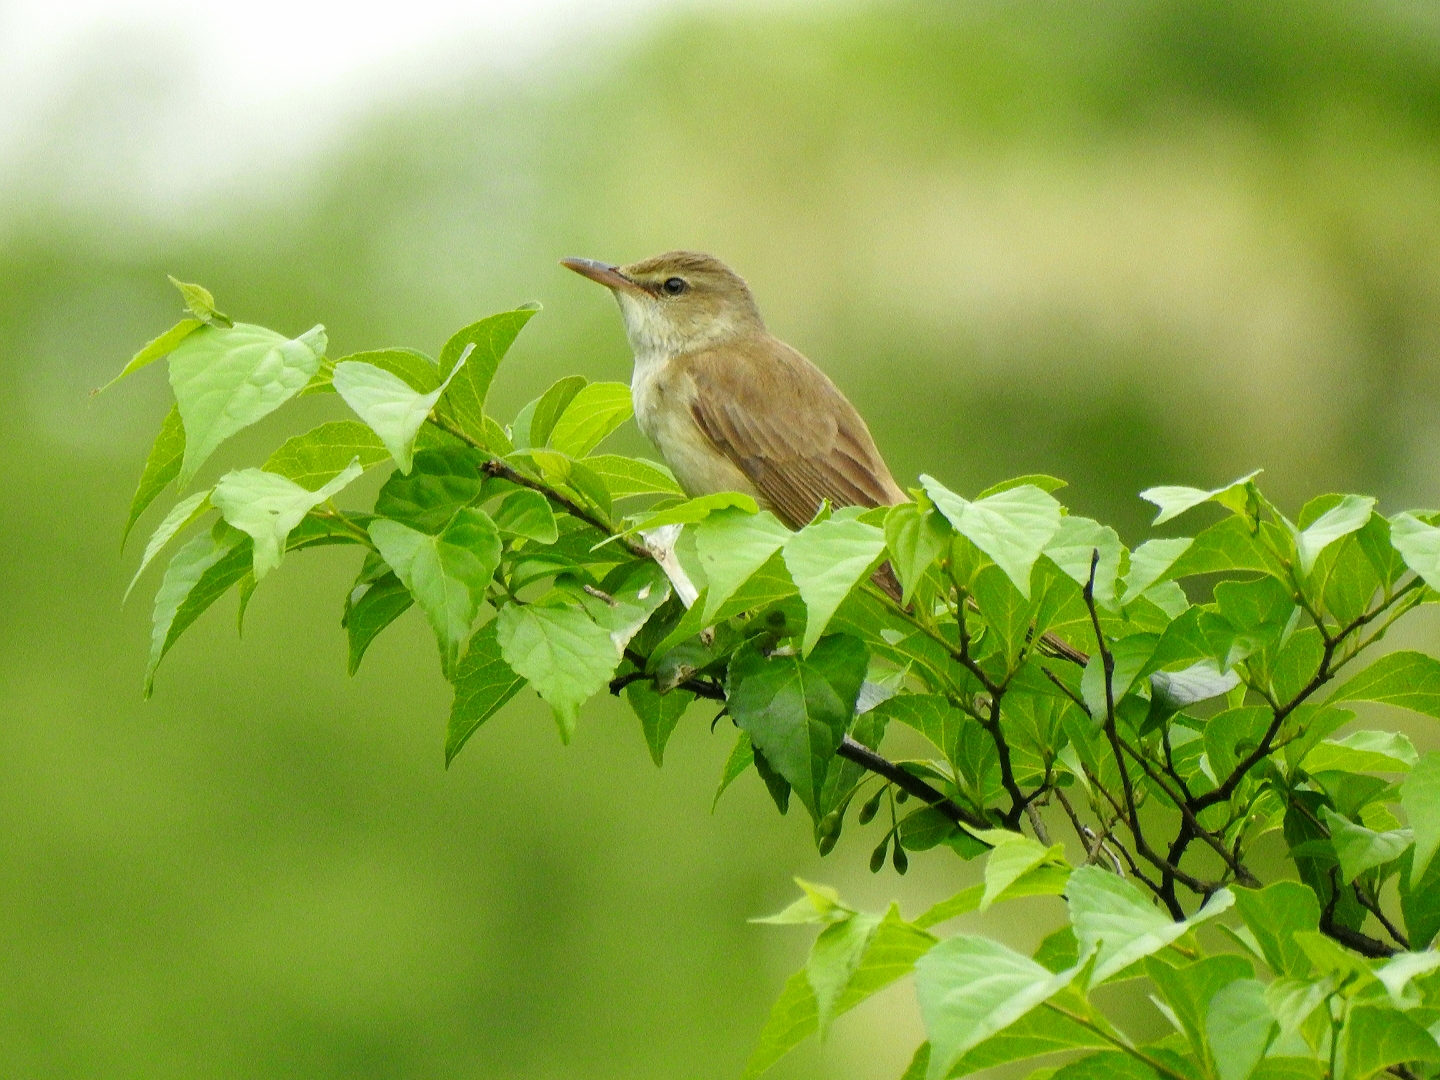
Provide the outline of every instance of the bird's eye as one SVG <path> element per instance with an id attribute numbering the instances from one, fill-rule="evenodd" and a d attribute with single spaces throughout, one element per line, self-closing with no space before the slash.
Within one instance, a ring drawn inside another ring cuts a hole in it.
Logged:
<path id="1" fill-rule="evenodd" d="M 662 286 L 663 291 L 668 295 L 673 296 L 677 296 L 685 291 L 687 287 L 687 283 L 682 279 L 678 277 L 673 277 L 666 280 Z"/>

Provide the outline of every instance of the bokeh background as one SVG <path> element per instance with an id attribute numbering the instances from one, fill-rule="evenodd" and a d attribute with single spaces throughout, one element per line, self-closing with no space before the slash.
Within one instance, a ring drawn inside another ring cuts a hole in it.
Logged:
<path id="1" fill-rule="evenodd" d="M 237 641 L 233 597 L 206 614 L 162 666 L 155 700 L 139 701 L 155 570 L 120 608 L 140 544 L 118 550 L 126 505 L 167 399 L 159 366 L 96 399 L 87 396 L 179 310 L 165 273 L 207 284 L 230 314 L 293 333 L 324 321 L 335 354 L 398 343 L 433 350 L 459 325 L 528 299 L 546 305 L 512 352 L 493 393 L 504 416 L 563 374 L 625 380 L 629 355 L 610 299 L 555 263 L 570 253 L 624 262 L 676 246 L 715 251 L 747 275 L 775 332 L 823 364 L 861 409 L 903 483 L 928 470 L 965 493 L 1025 471 L 1069 478 L 1068 503 L 1142 539 L 1148 513 L 1135 492 L 1152 483 L 1216 484 L 1257 466 L 1282 506 L 1331 489 L 1375 493 L 1388 510 L 1440 501 L 1440 16 L 1421 0 L 826 3 L 407 4 L 384 12 L 303 2 L 187 5 L 0 3 L 0 552 L 0 1074 L 9 1077 L 735 1078 L 775 994 L 809 947 L 807 934 L 745 925 L 791 898 L 790 871 L 833 883 L 872 907 L 898 895 L 911 912 L 975 878 L 949 852 L 917 857 L 908 878 L 868 875 L 869 842 L 849 838 L 822 864 L 800 819 L 778 819 L 753 774 L 709 807 L 730 736 L 693 710 L 656 771 L 633 719 L 607 701 L 590 706 L 569 749 L 529 694 L 481 731 L 447 773 L 441 749 L 449 698 L 424 621 L 413 611 L 374 645 L 357 678 L 346 678 L 339 606 L 356 557 L 333 549 L 291 557 L 256 596 Z M 898 1077 L 921 1034 L 909 988 L 894 989 L 779 1066 L 781 1078 Z M 336 403 L 291 405 L 217 455 L 212 472 L 253 461 Z M 1031 900 L 987 926 L 1018 945 L 1032 945 L 1061 914 L 1057 901 Z M 633 430 L 617 446 L 645 452 Z"/>

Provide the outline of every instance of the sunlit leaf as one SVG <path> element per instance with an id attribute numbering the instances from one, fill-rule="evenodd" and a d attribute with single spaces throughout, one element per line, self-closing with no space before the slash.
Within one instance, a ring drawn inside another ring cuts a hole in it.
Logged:
<path id="1" fill-rule="evenodd" d="M 503 658 L 516 673 L 529 681 L 554 712 L 563 741 L 568 742 L 576 726 L 580 705 L 604 688 L 617 669 L 620 656 L 608 631 L 594 622 L 582 608 L 572 605 L 507 603 L 499 612 L 497 630 Z"/>
<path id="2" fill-rule="evenodd" d="M 375 433 L 385 445 L 402 473 L 410 473 L 416 437 L 420 428 L 450 383 L 464 367 L 463 359 L 438 388 L 426 393 L 419 392 L 398 375 L 368 363 L 353 361 L 337 363 L 333 378 L 335 389 L 346 402 Z"/>
<path id="3" fill-rule="evenodd" d="M 195 493 L 176 504 L 157 527 L 148 542 L 140 564 L 127 587 L 122 602 L 127 598 L 146 568 L 173 537 L 200 518 L 212 508 L 209 499 L 210 491 L 204 491 Z"/>
<path id="4" fill-rule="evenodd" d="M 583 458 L 607 436 L 633 415 L 630 387 L 622 383 L 590 383 L 579 390 L 566 406 L 555 423 L 547 441 L 551 447 L 576 458 Z"/>
<path id="5" fill-rule="evenodd" d="M 569 376 L 558 381 L 547 389 L 545 393 L 523 407 L 512 424 L 512 437 L 516 448 L 537 448 L 546 446 L 556 422 L 579 392 L 587 385 L 587 380 L 579 376 Z"/>
<path id="6" fill-rule="evenodd" d="M 728 507 L 710 512 L 695 530 L 695 548 L 708 582 L 703 607 L 702 624 L 711 625 L 721 607 L 794 535 L 769 512 L 750 513 L 740 508 Z"/>
<path id="7" fill-rule="evenodd" d="M 1264 984 L 1252 978 L 1241 978 L 1218 989 L 1210 1001 L 1205 1020 L 1206 1037 L 1213 1055 L 1213 1063 L 1219 1080 L 1247 1080 L 1261 1060 L 1276 1031 L 1276 1025 L 1266 1006 Z"/>
<path id="8" fill-rule="evenodd" d="M 312 508 L 330 499 L 364 472 L 358 460 L 353 460 L 347 468 L 319 489 L 313 492 L 282 476 L 253 468 L 228 472 L 217 483 L 209 498 L 228 523 L 251 536 L 253 542 L 254 575 L 257 582 L 280 564 L 289 534 Z"/>
<path id="9" fill-rule="evenodd" d="M 1162 524 L 1194 507 L 1210 501 L 1215 501 L 1238 515 L 1246 515 L 1250 496 L 1250 484 L 1261 470 L 1257 470 L 1222 487 L 1206 491 L 1201 489 L 1179 486 L 1152 487 L 1140 493 L 1141 498 L 1154 504 L 1160 509 L 1151 526 Z"/>
<path id="10" fill-rule="evenodd" d="M 1030 599 L 1030 575 L 1035 562 L 1059 529 L 1061 522 L 1061 505 L 1049 494 L 1032 485 L 1025 485 L 971 502 L 960 497 L 932 478 L 922 474 L 920 478 L 927 493 L 954 528 L 1001 567 L 1026 599 Z"/>
<path id="11" fill-rule="evenodd" d="M 931 1049 L 926 1080 L 944 1080 L 951 1067 L 967 1051 L 1003 1029 L 1064 988 L 1076 977 L 1075 968 L 1056 975 L 1032 960 L 991 939 L 960 933 L 939 943 L 915 963 L 915 984 Z"/>
<path id="12" fill-rule="evenodd" d="M 839 605 L 856 585 L 868 576 L 886 548 L 882 529 L 853 520 L 833 518 L 810 525 L 789 537 L 784 548 L 785 563 L 807 609 L 806 627 L 802 647 L 803 654 L 808 655 L 820 639 Z"/>
<path id="13" fill-rule="evenodd" d="M 495 509 L 493 515 L 497 528 L 504 534 L 530 539 L 545 545 L 553 544 L 559 538 L 555 515 L 548 499 L 538 492 L 527 489 L 520 489 L 507 494 Z"/>
<path id="14" fill-rule="evenodd" d="M 1176 922 L 1162 911 L 1132 883 L 1096 866 L 1084 866 L 1072 873 L 1066 890 L 1072 923 L 1083 954 L 1097 953 L 1090 985 L 1098 985 L 1138 960 L 1155 953 L 1177 939 L 1192 927 L 1227 910 L 1234 902 L 1233 894 L 1223 888 L 1212 895 L 1203 907 L 1188 919 Z"/>
<path id="15" fill-rule="evenodd" d="M 632 458 L 615 455 L 593 455 L 586 458 L 586 463 L 602 480 L 613 498 L 617 499 L 635 495 L 660 494 L 683 496 L 683 491 L 665 466 L 644 459 Z"/>
<path id="16" fill-rule="evenodd" d="M 170 379 L 187 437 L 179 480 L 183 487 L 222 441 L 274 411 L 301 390 L 316 372 L 327 343 L 323 326 L 317 326 L 294 340 L 260 326 L 238 323 L 228 329 L 205 325 L 186 336 L 169 356 Z"/>
<path id="17" fill-rule="evenodd" d="M 1306 529 L 1294 533 L 1301 574 L 1308 577 L 1320 554 L 1335 541 L 1362 528 L 1371 516 L 1376 500 L 1372 498 L 1346 494 L 1337 505 L 1328 510 Z"/>
<path id="18" fill-rule="evenodd" d="M 1101 606 L 1112 610 L 1117 602 L 1116 585 L 1123 547 L 1116 531 L 1089 518 L 1068 515 L 1063 517 L 1057 530 L 1044 549 L 1044 553 L 1069 577 L 1083 587 L 1090 581 L 1092 559 L 1098 550 L 1099 558 L 1095 566 L 1094 599 Z"/>

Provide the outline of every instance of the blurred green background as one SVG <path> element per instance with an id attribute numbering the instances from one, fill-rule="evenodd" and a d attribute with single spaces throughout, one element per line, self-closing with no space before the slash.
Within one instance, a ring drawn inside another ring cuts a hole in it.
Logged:
<path id="1" fill-rule="evenodd" d="M 1375 493 L 1386 510 L 1440 503 L 1440 21 L 1423 2 L 1027 2 L 654 8 L 630 30 L 572 42 L 519 71 L 452 70 L 442 92 L 394 92 L 299 161 L 244 161 L 200 196 L 158 208 L 132 181 L 184 157 L 195 133 L 162 124 L 186 82 L 166 77 L 175 50 L 124 36 L 76 76 L 44 131 L 11 155 L 0 214 L 0 451 L 7 487 L 0 535 L 0 1075 L 8 1077 L 736 1077 L 780 985 L 808 949 L 808 935 L 743 922 L 789 901 L 793 870 L 873 906 L 898 895 L 911 913 L 976 876 L 947 852 L 917 857 L 907 879 L 867 873 L 868 840 L 850 837 L 822 864 L 800 819 L 778 819 L 752 773 L 709 809 L 730 736 L 695 708 L 656 771 L 633 718 L 609 701 L 590 706 L 569 749 L 530 694 L 482 729 L 447 773 L 441 749 L 449 698 L 424 620 L 410 611 L 348 680 L 338 611 L 357 557 L 334 549 L 293 556 L 256 596 L 237 642 L 232 597 L 207 614 L 162 665 L 154 701 L 139 702 L 155 570 L 120 608 L 141 544 L 117 550 L 123 514 L 169 392 L 159 366 L 92 402 L 87 395 L 178 313 L 165 273 L 207 284 L 230 314 L 295 334 L 323 320 L 333 355 L 396 343 L 433 350 L 462 323 L 529 299 L 545 303 L 503 368 L 493 396 L 505 416 L 562 374 L 628 379 L 629 354 L 610 298 L 555 264 L 571 253 L 622 262 L 680 246 L 716 252 L 750 279 L 773 330 L 823 365 L 864 412 L 902 484 L 927 470 L 964 493 L 1025 471 L 1069 478 L 1068 504 L 1142 538 L 1148 509 L 1134 494 L 1151 483 L 1217 484 L 1257 466 L 1282 506 L 1330 489 Z M 776 1077 L 897 1077 L 922 1035 L 905 985 L 843 1020 L 824 1049 L 809 1044 L 776 1069 Z M 294 403 L 216 455 L 211 472 L 249 462 L 338 403 Z M 1030 946 L 1062 915 L 1057 901 L 1036 899 L 987 929 Z M 631 428 L 619 448 L 647 452 Z"/>

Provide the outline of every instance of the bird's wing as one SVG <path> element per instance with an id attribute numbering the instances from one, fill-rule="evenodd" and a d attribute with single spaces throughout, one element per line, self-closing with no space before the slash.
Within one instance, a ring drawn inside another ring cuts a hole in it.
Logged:
<path id="1" fill-rule="evenodd" d="M 795 529 L 807 524 L 827 499 L 832 507 L 891 505 L 905 501 L 860 415 L 823 372 L 796 351 L 766 335 L 685 357 L 684 365 L 696 385 L 691 413 L 703 434 L 748 477 L 782 520 Z"/>

